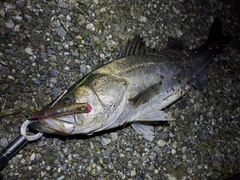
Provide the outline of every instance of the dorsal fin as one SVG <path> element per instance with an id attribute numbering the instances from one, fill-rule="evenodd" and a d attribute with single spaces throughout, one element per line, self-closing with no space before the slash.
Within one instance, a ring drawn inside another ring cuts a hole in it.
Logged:
<path id="1" fill-rule="evenodd" d="M 184 42 L 178 39 L 172 37 L 168 37 L 168 41 L 166 49 L 182 50 L 186 47 L 184 47 Z"/>
<path id="2" fill-rule="evenodd" d="M 133 39 L 130 41 L 129 39 L 128 42 L 126 46 L 123 50 L 123 51 L 120 52 L 119 57 L 119 58 L 128 57 L 126 56 L 136 55 L 145 54 L 146 52 L 146 47 L 145 42 L 144 42 L 142 37 L 139 36 L 141 35 L 135 35 Z"/>

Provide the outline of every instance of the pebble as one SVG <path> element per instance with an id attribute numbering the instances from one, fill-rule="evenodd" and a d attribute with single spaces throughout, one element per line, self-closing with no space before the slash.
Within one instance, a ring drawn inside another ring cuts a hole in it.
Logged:
<path id="1" fill-rule="evenodd" d="M 111 139 L 112 141 L 116 141 L 118 138 L 118 133 L 114 132 L 112 132 L 111 134 L 110 132 Z"/>
<path id="2" fill-rule="evenodd" d="M 147 22 L 147 18 L 144 16 L 140 16 L 140 20 L 139 18 L 140 22 L 145 23 Z"/>
<path id="3" fill-rule="evenodd" d="M 160 147 L 165 147 L 163 146 L 167 145 L 167 142 L 161 139 L 157 141 L 157 145 Z"/>
<path id="4" fill-rule="evenodd" d="M 62 90 L 59 88 L 54 88 L 53 91 L 53 95 L 56 97 L 60 96 L 62 94 Z"/>
<path id="5" fill-rule="evenodd" d="M 101 143 L 104 147 L 105 146 L 111 143 L 111 139 L 109 138 L 103 138 L 101 139 Z"/>
<path id="6" fill-rule="evenodd" d="M 131 177 L 135 177 L 136 175 L 136 170 L 131 170 L 130 175 Z"/>
<path id="7" fill-rule="evenodd" d="M 11 27 L 12 29 L 15 25 L 12 19 L 10 19 L 6 21 L 5 24 L 6 27 L 11 29 Z"/>
<path id="8" fill-rule="evenodd" d="M 3 149 L 4 148 L 8 145 L 8 141 L 6 137 L 1 137 L 0 140 L 0 145 Z"/>
<path id="9" fill-rule="evenodd" d="M 21 23 L 23 18 L 24 17 L 18 15 L 11 18 L 17 23 Z"/>
<path id="10" fill-rule="evenodd" d="M 55 77 L 58 77 L 59 73 L 60 73 L 59 70 L 55 69 L 54 69 L 50 71 L 51 75 Z"/>
<path id="11" fill-rule="evenodd" d="M 4 19 L 5 15 L 5 12 L 3 8 L 1 8 L 0 11 L 1 18 L 2 16 Z"/>
<path id="12" fill-rule="evenodd" d="M 181 30 L 177 28 L 175 28 L 177 36 L 180 37 L 183 35 L 183 34 Z"/>
<path id="13" fill-rule="evenodd" d="M 56 32 L 60 38 L 61 37 L 63 40 L 67 34 L 67 33 L 63 27 L 58 27 L 60 28 L 56 28 Z"/>
<path id="14" fill-rule="evenodd" d="M 94 31 L 95 31 L 95 29 L 94 24 L 91 23 L 86 25 L 86 29 L 88 29 Z"/>
<path id="15" fill-rule="evenodd" d="M 30 55 L 33 55 L 33 51 L 32 53 L 33 49 L 29 47 L 28 46 L 25 50 L 26 53 Z"/>
<path id="16" fill-rule="evenodd" d="M 62 175 L 55 180 L 62 180 L 66 178 L 64 177 L 66 176 Z"/>
<path id="17" fill-rule="evenodd" d="M 174 149 L 172 149 L 171 154 L 174 155 L 176 154 L 176 150 Z"/>
<path id="18" fill-rule="evenodd" d="M 33 161 L 35 160 L 36 154 L 34 153 L 32 153 L 30 157 L 30 160 Z"/>

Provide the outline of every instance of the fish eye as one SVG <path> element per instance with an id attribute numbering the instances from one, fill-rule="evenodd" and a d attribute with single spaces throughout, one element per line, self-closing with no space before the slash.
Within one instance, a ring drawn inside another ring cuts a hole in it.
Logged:
<path id="1" fill-rule="evenodd" d="M 69 98 L 65 98 L 67 99 L 62 100 L 61 104 L 64 105 L 68 105 L 72 103 L 72 100 Z"/>

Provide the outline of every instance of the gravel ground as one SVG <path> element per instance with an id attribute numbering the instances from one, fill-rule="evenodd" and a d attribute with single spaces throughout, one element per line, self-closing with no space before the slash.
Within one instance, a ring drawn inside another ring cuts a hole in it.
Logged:
<path id="1" fill-rule="evenodd" d="M 188 48 L 195 48 L 204 42 L 207 38 L 208 31 L 215 16 L 220 16 L 225 30 L 233 35 L 234 41 L 226 48 L 222 54 L 214 58 L 208 68 L 208 85 L 206 91 L 202 92 L 192 88 L 189 93 L 165 110 L 172 113 L 176 121 L 155 127 L 156 137 L 151 143 L 139 136 L 130 126 L 88 137 L 76 137 L 64 138 L 50 135 L 42 137 L 39 141 L 27 144 L 17 155 L 12 158 L 8 165 L 2 172 L 4 178 L 12 180 L 19 179 L 29 180 L 68 179 L 157 179 L 168 180 L 181 179 L 185 180 L 206 179 L 223 179 L 234 173 L 240 172 L 240 120 L 240 56 L 239 52 L 240 24 L 239 1 L 230 0 L 226 3 L 219 0 L 166 0 L 158 1 L 154 0 L 146 1 L 141 0 L 135 1 L 129 0 L 125 2 L 118 0 L 99 1 L 59 0 L 20 0 L 0 2 L 0 88 L 0 105 L 1 109 L 0 126 L 0 149 L 5 147 L 19 132 L 21 125 L 31 113 L 32 109 L 39 109 L 45 106 L 88 72 L 114 59 L 127 41 L 136 34 L 141 34 L 149 46 L 162 50 L 166 45 L 168 35 L 183 40 Z"/>

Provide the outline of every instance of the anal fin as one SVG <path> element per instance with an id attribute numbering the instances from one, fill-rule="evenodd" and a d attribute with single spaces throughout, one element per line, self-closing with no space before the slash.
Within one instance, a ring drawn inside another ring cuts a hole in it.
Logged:
<path id="1" fill-rule="evenodd" d="M 152 141 L 154 137 L 154 130 L 153 126 L 146 124 L 137 123 L 133 123 L 132 125 L 131 123 L 132 128 L 139 134 L 143 135 L 143 137 L 149 141 Z"/>
<path id="2" fill-rule="evenodd" d="M 143 135 L 144 138 L 150 141 L 152 141 L 154 137 L 154 129 L 152 125 L 151 126 L 151 122 L 156 121 L 166 121 L 173 120 L 175 119 L 171 117 L 171 115 L 162 111 L 154 111 L 146 114 L 141 117 L 140 117 L 131 124 L 132 128 L 138 133 L 142 135 Z"/>

